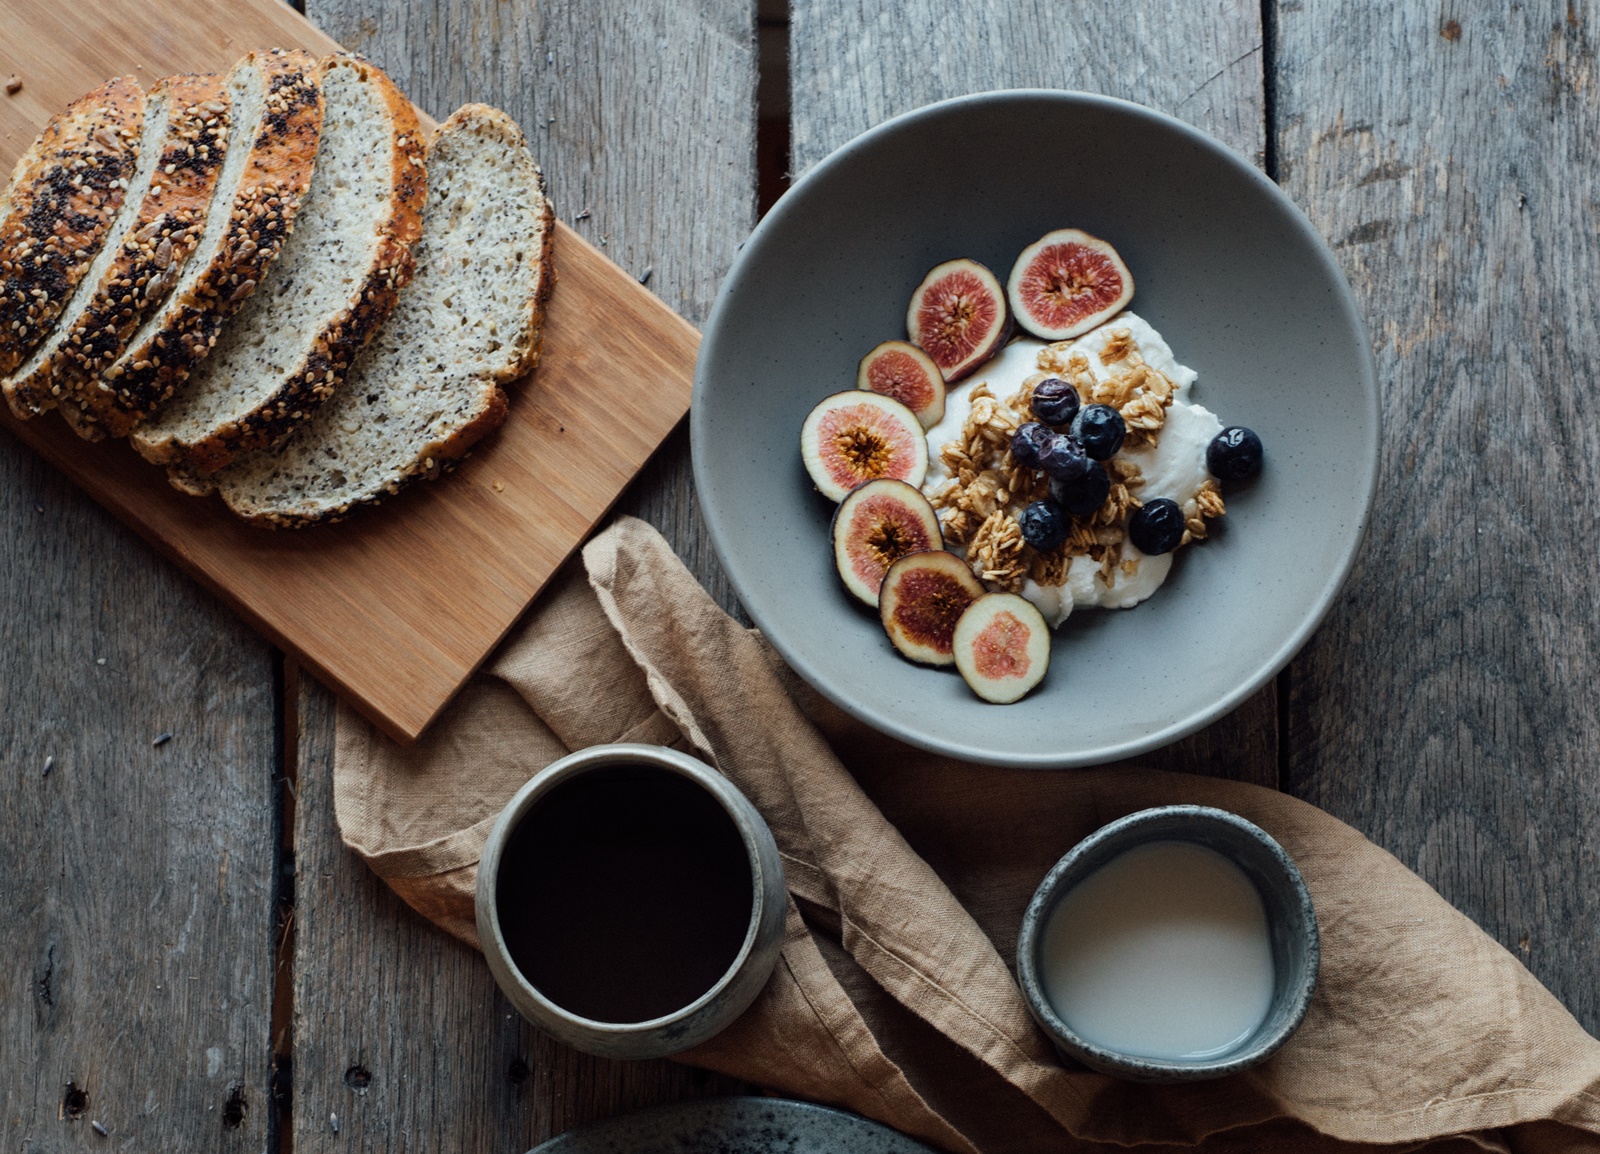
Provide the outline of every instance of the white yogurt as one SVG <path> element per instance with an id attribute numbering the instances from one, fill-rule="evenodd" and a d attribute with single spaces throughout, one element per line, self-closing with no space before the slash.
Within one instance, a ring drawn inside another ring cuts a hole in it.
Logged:
<path id="1" fill-rule="evenodd" d="M 1040 943 L 1040 975 L 1045 997 L 1063 1020 L 1084 1039 L 1123 1054 L 1162 1059 L 1199 1059 L 1226 1054 L 1253 1034 L 1270 1010 L 1275 977 L 1264 905 L 1254 885 L 1238 867 L 1215 851 L 1193 843 L 1170 841 L 1142 845 L 1118 856 L 1069 890 L 1049 915 Z"/>
<path id="2" fill-rule="evenodd" d="M 1146 364 L 1170 378 L 1177 388 L 1156 444 L 1127 449 L 1118 455 L 1139 466 L 1146 483 L 1137 492 L 1145 500 L 1166 496 L 1181 505 L 1194 498 L 1209 475 L 1205 463 L 1206 448 L 1223 427 L 1215 414 L 1188 399 L 1197 372 L 1177 362 L 1167 342 L 1141 317 L 1126 312 L 1074 341 L 1067 353 L 1082 352 L 1096 381 L 1113 375 L 1098 357 L 1113 329 L 1128 329 Z M 1119 559 L 1139 562 L 1133 575 L 1114 568 L 1109 586 L 1100 577 L 1100 565 L 1087 555 L 1074 558 L 1068 568 L 1066 583 L 1058 587 L 1042 586 L 1030 579 L 1025 582 L 1021 594 L 1036 605 L 1052 627 L 1058 626 L 1076 607 L 1129 608 L 1149 598 L 1165 580 L 1172 566 L 1172 554 L 1148 557 L 1129 542 L 1123 542 Z M 1003 399 L 1017 392 L 1026 378 L 1040 371 L 1036 360 L 1045 342 L 1024 338 L 1013 341 L 970 378 L 949 390 L 943 419 L 927 432 L 929 464 L 923 491 L 931 497 L 951 477 L 940 456 L 944 445 L 960 439 L 962 426 L 971 407 L 970 393 L 978 384 L 987 383 L 993 396 Z"/>

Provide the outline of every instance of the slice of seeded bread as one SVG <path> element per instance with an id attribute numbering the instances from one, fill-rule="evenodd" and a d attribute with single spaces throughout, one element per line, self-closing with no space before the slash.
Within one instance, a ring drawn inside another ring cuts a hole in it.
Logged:
<path id="1" fill-rule="evenodd" d="M 230 140 L 211 206 L 198 244 L 162 307 L 147 319 L 133 335 L 121 357 L 59 406 L 63 416 L 82 437 L 125 436 L 163 402 L 196 364 L 206 356 L 223 322 L 246 300 L 279 253 L 311 177 L 323 111 L 318 61 L 304 51 L 254 51 L 234 67 L 228 78 L 231 106 Z"/>
<path id="2" fill-rule="evenodd" d="M 187 491 L 204 492 L 204 479 L 241 452 L 276 444 L 298 428 L 336 388 L 356 355 L 388 315 L 412 271 L 411 248 L 420 233 L 426 182 L 423 141 L 414 109 L 384 72 L 357 56 L 336 55 L 321 62 L 325 109 L 316 163 L 309 188 L 281 254 L 239 313 L 220 331 L 214 349 L 155 415 L 131 435 L 135 448 L 150 461 L 171 464 L 174 484 Z"/>
<path id="3" fill-rule="evenodd" d="M 49 336 L 0 387 L 18 416 L 29 416 L 55 406 L 59 397 L 116 359 L 140 321 L 163 300 L 198 241 L 226 148 L 228 104 L 221 76 L 173 76 L 159 82 L 147 96 L 138 162 L 126 190 L 123 207 L 108 231 L 105 242 Z"/>
<path id="4" fill-rule="evenodd" d="M 233 512 L 260 526 L 295 527 L 340 519 L 358 505 L 377 502 L 418 477 L 436 477 L 504 419 L 508 404 L 501 386 L 533 368 L 539 357 L 544 308 L 552 287 L 553 216 L 540 173 L 516 124 L 503 112 L 481 105 L 467 105 L 443 124 L 428 149 L 428 193 L 414 276 L 389 319 L 356 361 L 345 383 L 297 434 L 276 448 L 245 456 L 215 477 L 216 487 Z"/>
<path id="5" fill-rule="evenodd" d="M 70 105 L 50 123 L 17 163 L 7 192 L 0 200 L 0 375 L 10 375 L 46 335 L 101 246 L 107 230 L 123 203 L 125 188 L 135 166 L 144 108 L 143 91 L 132 77 L 114 79 Z"/>

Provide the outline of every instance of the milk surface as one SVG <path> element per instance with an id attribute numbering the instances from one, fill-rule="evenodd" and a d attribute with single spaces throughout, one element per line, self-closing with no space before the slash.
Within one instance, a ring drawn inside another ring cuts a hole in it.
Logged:
<path id="1" fill-rule="evenodd" d="M 1246 874 L 1221 854 L 1192 842 L 1166 841 L 1139 846 L 1117 857 L 1069 890 L 1049 916 L 1040 945 L 1040 974 L 1046 998 L 1063 1020 L 1084 1039 L 1124 1054 L 1161 1059 L 1198 1059 L 1222 1055 L 1249 1037 L 1266 1016 L 1272 997 L 1274 972 L 1265 913 L 1260 896 Z"/>

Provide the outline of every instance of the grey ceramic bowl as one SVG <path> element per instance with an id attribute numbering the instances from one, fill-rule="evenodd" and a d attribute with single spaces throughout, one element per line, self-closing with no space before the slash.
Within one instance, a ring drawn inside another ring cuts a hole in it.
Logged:
<path id="1" fill-rule="evenodd" d="M 1055 90 L 980 94 L 932 105 L 887 122 L 846 145 L 807 172 L 760 223 L 734 262 L 706 326 L 697 366 L 691 425 L 695 482 L 710 535 L 744 607 L 790 665 L 817 690 L 864 722 L 916 746 L 970 760 L 1021 767 L 1081 766 L 1125 757 L 1171 742 L 1233 709 L 1276 673 L 1314 632 L 1346 577 L 1367 520 L 1378 460 L 1379 414 L 1374 365 L 1354 300 L 1335 260 L 1304 215 L 1268 179 L 1228 148 L 1177 120 L 1120 100 Z M 1130 267 L 1137 288 L 1131 307 L 1165 335 L 1180 361 L 1199 371 L 1195 397 L 1229 424 L 1249 425 L 1265 440 L 1266 466 L 1257 483 L 1228 493 L 1227 527 L 1202 547 L 1184 551 L 1158 595 L 1132 611 L 1080 611 L 1057 632 L 1047 679 L 1022 702 L 1000 708 L 980 701 L 954 673 L 911 665 L 890 647 L 875 616 L 845 593 L 833 569 L 827 528 L 835 506 L 813 490 L 797 448 L 802 420 L 820 398 L 854 386 L 857 361 L 881 340 L 904 337 L 907 301 L 926 270 L 944 259 L 968 255 L 989 265 L 1003 281 L 1022 248 L 1059 226 L 1080 228 L 1113 242 Z"/>
<path id="2" fill-rule="evenodd" d="M 674 1103 L 590 1123 L 557 1136 L 535 1148 L 530 1154 L 932 1154 L 930 1148 L 886 1127 L 862 1117 L 812 1103 L 765 1097 L 730 1097 Z"/>
<path id="3" fill-rule="evenodd" d="M 1202 1080 L 1237 1073 L 1266 1059 L 1286 1041 L 1302 1021 L 1314 992 L 1320 964 L 1320 938 L 1311 896 L 1291 858 L 1270 835 L 1242 817 L 1220 809 L 1186 804 L 1143 810 L 1109 823 L 1077 844 L 1045 876 L 1025 912 L 1017 948 L 1017 973 L 1030 1013 L 1063 1052 L 1094 1069 L 1131 1080 L 1157 1082 Z M 1153 1059 L 1120 1053 L 1085 1039 L 1068 1025 L 1046 999 L 1041 983 L 1040 944 L 1050 914 L 1067 891 L 1118 856 L 1138 846 L 1165 841 L 1188 841 L 1213 849 L 1240 867 L 1260 893 L 1266 914 L 1275 974 L 1269 1011 L 1258 1028 L 1234 1048 L 1218 1056 L 1193 1061 Z"/>
<path id="4" fill-rule="evenodd" d="M 476 896 L 476 925 L 488 964 L 499 986 L 518 1011 L 549 1034 L 578 1049 L 605 1057 L 631 1059 L 662 1057 L 685 1050 L 711 1037 L 744 1012 L 766 984 L 779 955 L 786 909 L 786 892 L 780 857 L 769 828 L 748 799 L 722 775 L 694 757 L 658 745 L 614 744 L 585 748 L 553 763 L 524 785 L 507 804 L 492 829 L 480 860 Z M 643 764 L 669 770 L 697 783 L 718 801 L 736 826 L 749 857 L 752 885 L 752 908 L 745 936 L 736 958 L 721 979 L 702 996 L 673 1014 L 638 1023 L 603 1022 L 575 1015 L 547 998 L 525 978 L 512 961 L 496 910 L 495 897 L 501 859 L 511 833 L 526 814 L 552 789 L 573 777 L 609 766 Z"/>

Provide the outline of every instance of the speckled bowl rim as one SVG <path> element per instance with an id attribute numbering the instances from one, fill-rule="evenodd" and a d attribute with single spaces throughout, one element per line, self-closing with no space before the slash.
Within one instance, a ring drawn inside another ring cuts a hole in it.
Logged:
<path id="1" fill-rule="evenodd" d="M 1028 769 L 1073 768 L 1120 760 L 1166 746 L 1229 714 L 1282 670 L 1322 624 L 1348 579 L 1370 523 L 1379 472 L 1382 423 L 1376 364 L 1359 305 L 1332 251 L 1305 214 L 1270 178 L 1211 136 L 1178 119 L 1133 102 L 1092 93 L 1047 89 L 1008 89 L 966 95 L 930 104 L 885 121 L 841 146 L 802 175 L 763 218 L 744 243 L 724 279 L 703 332 L 689 417 L 693 476 L 701 512 L 715 552 L 746 612 L 791 668 L 824 697 L 864 723 L 913 746 L 965 761 Z M 710 439 L 706 404 L 707 366 L 743 267 L 760 251 L 764 237 L 781 228 L 788 214 L 829 171 L 914 123 L 941 117 L 956 109 L 1030 99 L 1051 100 L 1151 121 L 1215 155 L 1283 209 L 1326 272 L 1339 310 L 1358 339 L 1359 382 L 1365 420 L 1371 432 L 1360 476 L 1359 514 L 1346 551 L 1301 620 L 1254 672 L 1221 692 L 1209 704 L 1135 738 L 1088 747 L 1031 754 L 986 749 L 979 733 L 967 741 L 946 740 L 920 732 L 888 712 L 836 690 L 826 670 L 809 657 L 803 642 L 791 637 L 766 614 L 753 574 L 747 581 L 721 493 L 711 481 L 705 448 Z"/>
<path id="2" fill-rule="evenodd" d="M 535 1023 L 547 1029 L 561 1027 L 623 1044 L 690 1021 L 740 980 L 747 966 L 756 965 L 765 971 L 738 1012 L 747 1008 L 776 964 L 782 932 L 764 947 L 763 934 L 770 933 L 775 919 L 768 893 L 774 882 L 761 858 L 763 838 L 774 855 L 778 852 L 769 829 L 752 803 L 724 775 L 698 759 L 669 747 L 638 743 L 617 743 L 581 748 L 552 763 L 524 784 L 502 809 L 486 840 L 475 889 L 475 912 L 480 941 L 495 978 L 503 988 L 509 983 L 550 1019 Z M 512 960 L 500 926 L 495 899 L 500 862 L 511 834 L 539 799 L 564 782 L 612 766 L 638 765 L 642 763 L 692 780 L 717 802 L 741 836 L 752 875 L 751 915 L 737 955 L 719 979 L 694 1001 L 669 1014 L 638 1022 L 616 1023 L 587 1018 L 555 1003 L 532 984 Z M 778 893 L 786 892 L 781 872 L 775 882 Z M 776 923 L 781 928 L 783 911 L 779 909 Z M 756 957 L 765 951 L 771 958 Z"/>
<path id="3" fill-rule="evenodd" d="M 825 1149 L 833 1154 L 936 1154 L 929 1146 L 883 1124 L 839 1108 L 793 1099 L 740 1095 L 668 1103 L 609 1118 L 588 1122 L 546 1140 L 527 1154 L 617 1154 L 621 1151 L 657 1151 L 669 1148 L 682 1154 L 708 1154 L 708 1149 L 745 1154 L 753 1150 L 774 1151 L 778 1149 L 805 1154 Z M 759 1131 L 753 1142 L 729 1142 L 725 1135 L 745 1138 L 745 1131 Z M 695 1139 L 713 1138 L 715 1147 Z"/>
<path id="4" fill-rule="evenodd" d="M 1287 851 L 1269 833 L 1236 813 L 1208 806 L 1172 805 L 1144 809 L 1106 824 L 1080 841 L 1055 864 L 1038 886 L 1025 912 L 1019 932 L 1016 957 L 1017 977 L 1033 1019 L 1069 1054 L 1106 1073 L 1142 1081 L 1198 1081 L 1226 1076 L 1260 1064 L 1278 1050 L 1300 1026 L 1310 1005 L 1320 973 L 1320 935 L 1313 902 L 1300 871 Z M 1306 971 L 1290 996 L 1290 1011 L 1277 1028 L 1252 1040 L 1245 1048 L 1214 1061 L 1184 1062 L 1124 1054 L 1089 1041 L 1070 1028 L 1045 998 L 1036 962 L 1038 939 L 1054 906 L 1071 886 L 1091 875 L 1066 881 L 1085 859 L 1110 842 L 1127 842 L 1117 854 L 1156 841 L 1187 841 L 1181 832 L 1164 831 L 1148 839 L 1140 836 L 1147 827 L 1176 818 L 1187 820 L 1192 828 L 1208 823 L 1227 826 L 1263 846 L 1299 898 L 1300 934 L 1307 952 Z"/>

